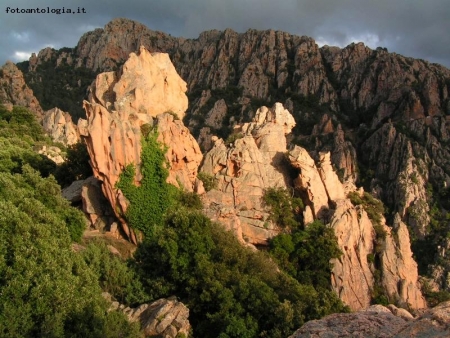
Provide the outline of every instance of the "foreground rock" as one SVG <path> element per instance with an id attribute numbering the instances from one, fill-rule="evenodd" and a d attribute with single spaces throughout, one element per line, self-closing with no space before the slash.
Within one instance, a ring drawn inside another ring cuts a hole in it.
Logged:
<path id="1" fill-rule="evenodd" d="M 139 55 L 132 53 L 120 73 L 111 72 L 99 74 L 95 82 L 90 89 L 89 102 L 83 101 L 88 120 L 79 120 L 78 127 L 80 134 L 85 138 L 94 174 L 102 183 L 102 189 L 117 216 L 121 221 L 123 230 L 132 242 L 137 243 L 136 236 L 123 217 L 127 211 L 128 202 L 121 192 L 115 186 L 124 168 L 131 163 L 136 165 L 135 185 L 139 184 L 141 177 L 139 168 L 141 149 L 141 128 L 157 126 L 159 134 L 159 141 L 163 142 L 168 148 L 166 155 L 169 165 L 169 182 L 176 184 L 181 183 L 185 189 L 192 191 L 195 182 L 197 169 L 202 157 L 200 150 L 195 140 L 181 121 L 174 116 L 182 118 L 187 107 L 186 84 L 177 74 L 167 54 L 150 53 L 142 47 Z M 159 115 L 170 111 L 165 115 Z"/>
<path id="2" fill-rule="evenodd" d="M 130 322 L 139 322 L 141 326 L 141 330 L 145 337 L 161 337 L 165 338 L 188 337 L 191 329 L 189 321 L 189 309 L 183 303 L 171 298 L 167 299 L 160 299 L 152 303 L 147 304 L 143 304 L 135 308 L 126 307 L 116 301 L 113 301 L 111 295 L 104 293 L 103 295 L 107 300 L 111 301 L 111 305 L 110 310 L 120 310 L 126 314 Z"/>
<path id="3" fill-rule="evenodd" d="M 445 302 L 432 309 L 428 310 L 418 318 L 411 318 L 411 315 L 401 311 L 395 315 L 387 308 L 380 305 L 372 306 L 366 310 L 348 314 L 334 314 L 321 319 L 308 322 L 300 329 L 295 332 L 290 338 L 343 337 L 387 338 L 394 337 L 399 338 L 422 337 L 450 337 L 450 302 Z"/>

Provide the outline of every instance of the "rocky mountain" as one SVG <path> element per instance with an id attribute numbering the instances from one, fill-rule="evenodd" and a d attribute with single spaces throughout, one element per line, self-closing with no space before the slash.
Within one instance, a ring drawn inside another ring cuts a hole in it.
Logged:
<path id="1" fill-rule="evenodd" d="M 39 102 L 33 94 L 33 91 L 27 86 L 22 72 L 18 69 L 16 65 L 11 62 L 8 62 L 0 68 L 0 102 L 3 104 L 12 108 L 13 105 L 19 105 L 28 108 L 37 114 L 41 119 L 43 112 Z"/>
<path id="2" fill-rule="evenodd" d="M 70 102 L 81 101 L 83 85 L 90 75 L 108 71 L 96 79 L 85 107 L 89 123 L 80 122 L 79 127 L 86 139 L 103 139 L 104 150 L 91 141 L 90 154 L 103 154 L 97 165 L 98 173 L 109 172 L 105 177 L 116 177 L 127 160 L 118 166 L 107 159 L 113 146 L 123 150 L 125 143 L 130 142 L 139 147 L 139 128 L 153 119 L 141 119 L 140 105 L 147 99 L 126 80 L 126 71 L 135 67 L 125 63 L 130 53 L 136 53 L 141 45 L 150 51 L 167 53 L 174 65 L 174 69 L 186 83 L 189 106 L 184 117 L 187 100 L 177 112 L 206 153 L 202 171 L 215 176 L 219 183 L 217 188 L 204 195 L 221 203 L 223 208 L 210 209 L 211 217 L 225 221 L 254 244 L 262 243 L 276 232 L 266 221 L 262 208 L 256 203 L 263 189 L 284 184 L 297 190 L 306 203 L 303 220 L 322 219 L 333 226 L 344 253 L 343 260 L 335 263 L 333 284 L 343 299 L 355 291 L 359 296 L 346 298 L 353 308 L 367 307 L 374 285 L 383 285 L 391 300 L 398 297 L 402 305 L 420 308 L 425 304 L 418 286 L 414 255 L 419 265 L 419 272 L 433 278 L 437 289 L 450 291 L 450 261 L 448 185 L 450 181 L 449 125 L 450 119 L 450 70 L 441 66 L 391 53 L 383 48 L 371 49 L 360 43 L 341 48 L 326 46 L 319 48 L 313 39 L 272 30 L 237 33 L 231 30 L 203 32 L 197 39 L 175 38 L 161 32 L 151 31 L 143 25 L 126 19 L 115 19 L 101 29 L 84 34 L 76 47 L 59 50 L 45 49 L 20 66 L 28 84 L 38 96 L 52 105 L 42 85 L 56 77 L 48 70 L 50 66 L 59 71 L 58 78 L 75 98 Z M 194 169 L 201 162 L 201 155 L 190 136 L 187 142 L 195 148 L 192 159 L 179 148 L 168 156 L 173 168 L 187 169 L 183 184 L 193 189 L 196 183 Z M 284 174 L 277 169 L 279 154 L 289 150 L 288 162 L 297 170 L 296 175 Z M 181 122 L 166 117 L 172 132 L 188 135 Z M 285 124 L 277 116 L 286 109 L 296 122 Z M 132 156 L 136 163 L 139 152 L 114 152 L 114 158 Z M 145 67 L 153 63 L 133 55 L 134 64 Z M 119 122 L 112 111 L 123 111 L 127 117 Z M 354 189 L 354 183 L 365 188 L 366 193 Z M 117 206 L 118 197 L 105 194 Z M 294 127 L 286 140 L 286 126 Z M 162 112 L 176 108 L 163 105 Z M 169 71 L 165 65 L 155 73 Z M 384 202 L 384 210 L 373 196 Z M 280 101 L 284 108 L 273 105 Z M 68 111 L 76 117 L 81 113 Z"/>

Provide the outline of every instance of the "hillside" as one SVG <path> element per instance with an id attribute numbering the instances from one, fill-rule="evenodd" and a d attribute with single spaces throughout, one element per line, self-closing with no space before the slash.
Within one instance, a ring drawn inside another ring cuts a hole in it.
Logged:
<path id="1" fill-rule="evenodd" d="M 131 210 L 154 210 L 133 199 L 137 191 L 120 183 L 123 169 L 129 162 L 136 165 L 136 171 L 125 171 L 129 181 L 145 186 L 145 156 L 154 161 L 145 148 L 152 145 L 149 130 L 158 129 L 156 140 L 166 146 L 167 182 L 202 196 L 204 214 L 233 231 L 242 245 L 267 249 L 280 268 L 302 285 L 311 285 L 315 288 L 297 295 L 301 300 L 319 290 L 332 289 L 353 311 L 365 308 L 372 303 L 393 303 L 413 311 L 427 306 L 422 293 L 430 306 L 449 297 L 450 253 L 449 193 L 450 175 L 449 124 L 450 108 L 450 70 L 441 66 L 391 53 L 382 48 L 372 50 L 361 43 L 341 48 L 326 46 L 319 48 L 311 38 L 295 36 L 284 32 L 250 30 L 241 34 L 231 30 L 203 32 L 197 39 L 176 38 L 127 19 L 115 19 L 101 29 L 84 34 L 75 48 L 45 49 L 19 65 L 26 83 L 19 82 L 11 89 L 3 67 L 3 102 L 26 105 L 37 112 L 39 103 L 44 111 L 58 106 L 78 121 L 78 133 L 86 144 L 95 176 L 103 182 L 102 189 L 122 227 L 124 237 L 136 243 L 147 237 L 148 250 L 167 250 L 166 270 L 175 265 L 169 243 L 182 241 L 179 232 L 189 224 L 210 228 L 209 222 L 192 213 L 173 215 L 167 220 L 177 230 L 164 236 L 164 242 L 152 242 L 153 230 L 132 220 L 148 217 L 134 217 Z M 194 328 L 205 330 L 203 307 L 196 308 L 199 300 L 182 293 L 189 287 L 177 269 L 172 275 L 150 275 L 147 287 L 155 288 L 154 295 L 168 297 L 168 291 L 179 293 L 191 308 Z M 218 256 L 188 244 L 183 259 L 197 250 L 214 257 L 206 264 L 226 264 L 216 257 L 228 257 L 222 248 L 224 239 L 213 229 L 212 234 Z M 326 309 L 308 309 L 308 320 L 342 308 L 328 294 Z M 311 235 L 315 242 L 323 238 L 327 258 L 315 256 L 317 247 L 310 247 L 306 253 L 303 245 Z M 241 324 L 232 316 L 226 323 L 219 320 L 222 308 L 213 313 L 226 331 Z M 268 288 L 278 289 L 272 277 L 253 283 L 265 283 Z M 253 328 L 245 327 L 250 336 L 263 326 L 259 320 Z M 169 193 L 163 193 L 167 200 L 159 198 L 164 210 L 171 202 Z M 316 267 L 302 264 L 301 257 L 321 263 Z M 257 317 L 248 307 L 233 312 Z M 17 95 L 27 84 L 35 94 Z M 158 277 L 171 284 L 167 290 L 158 286 Z M 335 232 L 329 239 L 317 222 Z M 294 301 L 274 291 L 279 302 Z M 207 276 L 209 272 L 196 264 L 192 266 Z M 293 330 L 280 324 L 278 333 Z M 339 250 L 332 250 L 334 235 Z M 288 311 L 301 311 L 298 303 Z M 145 78 L 147 66 L 152 79 Z M 232 282 L 221 275 L 225 284 Z M 187 88 L 188 107 L 184 96 Z M 159 265 L 155 258 L 150 264 Z M 284 197 L 282 191 L 292 192 Z"/>

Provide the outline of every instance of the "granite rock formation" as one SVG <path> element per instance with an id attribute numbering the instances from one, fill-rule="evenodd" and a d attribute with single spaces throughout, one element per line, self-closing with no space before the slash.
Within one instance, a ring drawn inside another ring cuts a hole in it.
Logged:
<path id="1" fill-rule="evenodd" d="M 320 320 L 315 320 L 308 322 L 301 328 L 294 333 L 290 338 L 307 338 L 330 337 L 356 337 L 391 338 L 428 337 L 432 338 L 443 337 L 448 337 L 450 334 L 450 302 L 446 302 L 426 311 L 421 315 L 415 318 L 403 311 L 398 312 L 391 304 L 386 308 L 380 305 L 372 306 L 368 309 L 349 314 L 335 314 L 325 317 Z"/>
<path id="2" fill-rule="evenodd" d="M 61 143 L 67 146 L 72 145 L 80 141 L 80 137 L 76 125 L 72 121 L 70 114 L 59 109 L 56 107 L 52 109 L 44 112 L 44 117 L 42 121 L 43 127 L 46 133 L 51 137 L 53 141 Z"/>
<path id="3" fill-rule="evenodd" d="M 0 69 L 0 103 L 9 106 L 16 105 L 26 107 L 36 114 L 36 115 L 40 120 L 42 117 L 43 111 L 37 99 L 34 95 L 32 90 L 28 87 L 22 73 L 14 63 L 7 61 Z"/>
<path id="4" fill-rule="evenodd" d="M 257 111 L 254 120 L 241 126 L 235 131 L 236 139 L 228 145 L 223 140 L 216 138 L 213 148 L 205 154 L 204 161 L 200 170 L 215 177 L 218 187 L 206 193 L 203 197 L 204 203 L 207 208 L 207 213 L 210 217 L 223 223 L 230 229 L 234 229 L 240 239 L 251 244 L 267 244 L 267 240 L 279 232 L 275 225 L 268 219 L 269 215 L 261 200 L 266 188 L 286 187 L 287 174 L 283 172 L 282 163 L 286 149 L 286 134 L 290 133 L 295 124 L 293 117 L 280 103 L 276 103 L 272 108 L 262 107 Z"/>
<path id="5" fill-rule="evenodd" d="M 119 310 L 124 312 L 130 322 L 139 322 L 141 326 L 141 331 L 144 337 L 161 337 L 165 338 L 188 337 L 191 329 L 189 321 L 189 309 L 183 303 L 171 298 L 165 299 L 165 298 L 157 300 L 151 303 L 146 303 L 134 308 L 127 307 L 112 299 L 111 295 L 107 293 L 103 293 L 103 297 L 111 302 L 110 310 Z"/>
<path id="6" fill-rule="evenodd" d="M 396 299 L 404 307 L 415 309 L 420 309 L 428 307 L 420 290 L 417 265 L 412 256 L 408 230 L 397 214 L 392 229 L 386 225 L 383 218 L 380 225 L 369 218 L 363 206 L 354 206 L 347 197 L 346 190 L 338 178 L 331 165 L 329 153 L 320 153 L 320 161 L 316 164 L 305 149 L 296 146 L 289 153 L 289 159 L 292 165 L 300 171 L 299 176 L 294 180 L 295 188 L 303 192 L 306 207 L 304 214 L 305 225 L 310 220 L 318 218 L 328 223 L 334 230 L 337 238 L 338 244 L 342 251 L 342 257 L 333 260 L 333 267 L 331 279 L 333 288 L 342 300 L 353 310 L 358 310 L 366 308 L 370 305 L 376 282 L 374 268 L 369 261 L 368 256 L 380 255 L 381 263 L 378 273 L 382 276 L 381 283 L 390 299 Z M 375 248 L 374 244 L 378 241 L 375 230 L 376 226 L 382 227 L 385 237 L 380 248 Z M 312 210 L 312 216 L 308 215 L 308 210 Z"/>
<path id="7" fill-rule="evenodd" d="M 95 177 L 103 182 L 102 189 L 118 218 L 126 212 L 127 202 L 121 191 L 116 189 L 115 186 L 123 169 L 130 164 L 135 164 L 137 169 L 135 183 L 139 184 L 141 175 L 139 169 L 141 146 L 141 127 L 146 124 L 157 126 L 159 133 L 159 141 L 163 142 L 169 149 L 166 154 L 169 164 L 170 182 L 176 183 L 178 178 L 187 189 L 192 191 L 198 166 L 202 156 L 197 144 L 180 120 L 175 120 L 172 114 L 160 115 L 168 111 L 182 117 L 187 106 L 187 99 L 184 93 L 186 89 L 185 83 L 176 73 L 167 54 L 151 54 L 142 47 L 139 55 L 132 54 L 119 73 L 112 72 L 99 74 L 91 89 L 89 100 L 84 102 L 87 117 L 87 121 L 79 120 L 78 128 L 87 145 Z M 122 217 L 121 221 L 124 232 L 135 244 L 137 239 Z"/>

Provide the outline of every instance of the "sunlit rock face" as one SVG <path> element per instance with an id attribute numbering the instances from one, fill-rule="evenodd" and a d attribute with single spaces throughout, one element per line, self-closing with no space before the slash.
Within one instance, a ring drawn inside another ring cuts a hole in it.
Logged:
<path id="1" fill-rule="evenodd" d="M 290 133 L 295 124 L 293 117 L 280 103 L 276 103 L 272 108 L 262 107 L 258 109 L 252 122 L 241 125 L 236 130 L 237 138 L 228 145 L 221 139 L 214 138 L 214 144 L 212 148 L 205 156 L 201 171 L 214 176 L 218 183 L 217 189 L 211 190 L 203 196 L 208 215 L 212 218 L 220 221 L 228 228 L 234 230 L 240 240 L 247 243 L 257 245 L 267 245 L 267 240 L 279 233 L 279 229 L 269 219 L 269 214 L 262 201 L 262 197 L 266 188 L 286 187 L 288 178 L 286 171 L 286 166 L 282 164 L 286 150 L 286 135 Z"/>
<path id="2" fill-rule="evenodd" d="M 120 71 L 99 74 L 90 89 L 89 101 L 83 101 L 88 120 L 79 120 L 78 125 L 79 132 L 86 142 L 94 174 L 102 183 L 103 192 L 111 204 L 116 214 L 121 220 L 124 232 L 134 242 L 138 241 L 123 217 L 127 209 L 128 202 L 122 192 L 115 187 L 124 168 L 130 164 L 135 164 L 137 169 L 135 183 L 139 184 L 141 177 L 139 168 L 141 149 L 141 127 L 146 124 L 157 126 L 159 133 L 159 140 L 169 148 L 166 154 L 170 172 L 169 181 L 175 184 L 179 182 L 187 189 L 192 191 L 198 166 L 202 158 L 200 150 L 195 140 L 181 122 L 173 116 L 182 118 L 187 107 L 186 84 L 177 74 L 167 54 L 149 53 L 145 48 L 141 48 L 139 55 L 132 53 Z"/>
<path id="3" fill-rule="evenodd" d="M 45 131 L 53 140 L 53 141 L 61 143 L 65 145 L 72 145 L 80 141 L 80 137 L 76 125 L 72 121 L 70 114 L 59 109 L 56 107 L 45 112 L 44 113 L 44 117 L 42 123 Z"/>

